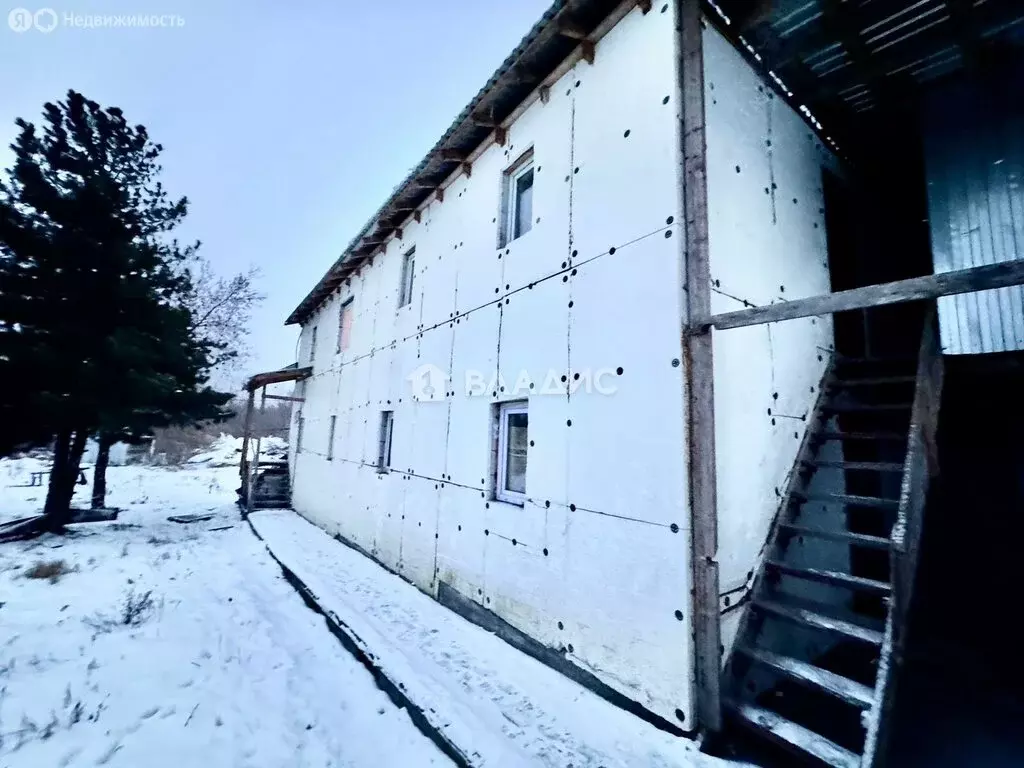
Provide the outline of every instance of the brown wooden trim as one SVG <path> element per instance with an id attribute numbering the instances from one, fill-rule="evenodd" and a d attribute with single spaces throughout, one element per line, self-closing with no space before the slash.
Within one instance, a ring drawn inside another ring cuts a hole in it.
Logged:
<path id="1" fill-rule="evenodd" d="M 440 158 L 444 161 L 462 162 L 466 160 L 466 154 L 457 150 L 447 149 L 442 149 L 439 153 Z"/>
<path id="2" fill-rule="evenodd" d="M 308 378 L 312 373 L 312 367 L 304 367 L 302 368 L 288 368 L 276 371 L 261 373 L 253 375 L 246 384 L 246 388 L 250 393 L 254 392 L 258 388 L 278 383 L 301 380 Z"/>
<path id="3" fill-rule="evenodd" d="M 444 200 L 444 188 L 438 187 L 436 194 L 436 198 L 439 203 L 442 203 Z"/>
<path id="4" fill-rule="evenodd" d="M 588 36 L 588 32 L 572 20 L 567 18 L 560 18 L 556 23 L 557 32 L 562 36 L 577 40 L 586 40 Z"/>
<path id="5" fill-rule="evenodd" d="M 685 230 L 680 253 L 686 276 L 686 296 L 680 297 L 687 310 L 687 321 L 681 323 L 681 337 L 686 359 L 686 403 L 687 425 L 683 425 L 688 441 L 688 466 L 691 540 L 693 653 L 696 684 L 696 710 L 692 725 L 709 732 L 721 729 L 721 653 L 719 601 L 718 537 L 714 403 L 713 337 L 707 322 L 711 315 L 710 272 L 706 170 L 706 135 L 702 15 L 699 0 L 675 0 L 680 24 L 677 32 L 682 110 L 681 140 L 682 188 Z M 686 326 L 703 330 L 687 333 Z"/>
<path id="6" fill-rule="evenodd" d="M 581 56 L 588 64 L 593 65 L 595 57 L 595 43 L 591 40 L 583 40 L 580 45 L 581 49 Z"/>
<path id="7" fill-rule="evenodd" d="M 644 15 L 648 14 L 652 7 L 652 0 L 637 0 L 637 7 L 639 7 Z"/>
<path id="8" fill-rule="evenodd" d="M 707 321 L 707 325 L 719 330 L 741 327 L 911 301 L 933 299 L 938 297 L 1024 284 L 1024 260 L 1017 260 L 868 286 L 796 300 L 715 315 Z"/>
<path id="9" fill-rule="evenodd" d="M 548 103 L 550 96 L 550 86 L 542 86 L 538 89 L 540 101 L 544 104 Z"/>

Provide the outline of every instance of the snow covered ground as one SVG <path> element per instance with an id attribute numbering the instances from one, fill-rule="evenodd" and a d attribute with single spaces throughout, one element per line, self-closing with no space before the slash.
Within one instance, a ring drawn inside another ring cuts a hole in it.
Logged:
<path id="1" fill-rule="evenodd" d="M 253 524 L 275 556 L 299 577 L 324 609 L 339 620 L 385 672 L 424 710 L 432 723 L 476 765 L 497 766 L 526 765 L 592 767 L 632 766 L 709 768 L 727 763 L 700 754 L 692 741 L 669 734 L 616 707 L 548 667 L 518 651 L 494 635 L 466 621 L 402 580 L 290 511 L 263 511 L 252 514 Z"/>
<path id="2" fill-rule="evenodd" d="M 355 641 L 472 765 L 507 768 L 526 766 L 710 768 L 726 763 L 700 754 L 691 741 L 669 735 L 615 707 L 440 606 L 422 593 L 290 512 L 259 512 L 252 518 L 266 545 L 241 521 L 233 502 L 238 481 L 234 441 L 228 437 L 182 468 L 110 467 L 108 504 L 123 509 L 118 522 L 79 525 L 68 535 L 0 545 L 0 768 L 107 765 L 121 768 L 394 766 L 404 768 L 452 763 L 375 684 L 372 677 L 329 631 L 322 617 L 309 610 L 285 579 L 266 546 L 314 592 L 322 608 L 344 624 Z M 46 488 L 23 487 L 42 462 L 25 458 L 0 462 L 0 520 L 28 516 L 41 510 Z M 55 580 L 27 578 L 34 565 L 60 561 L 68 571 Z M 168 515 L 209 515 L 210 519 L 183 525 L 167 521 Z M 87 505 L 89 486 L 79 487 L 76 504 Z"/>
<path id="3" fill-rule="evenodd" d="M 119 522 L 81 525 L 69 536 L 0 545 L 0 767 L 15 768 L 104 765 L 127 768 L 251 766 L 425 766 L 451 763 L 376 686 L 369 673 L 330 634 L 321 618 L 306 607 L 232 505 L 237 469 L 159 469 L 128 466 L 109 469 L 110 503 L 123 509 Z M 45 489 L 7 487 L 25 483 L 36 460 L 0 461 L 0 506 L 7 517 L 26 516 L 40 510 Z M 35 563 L 62 560 L 71 571 L 55 582 L 25 577 Z M 185 526 L 166 521 L 168 514 L 208 513 L 212 519 Z M 139 613 L 126 625 L 125 609 L 129 601 Z"/>

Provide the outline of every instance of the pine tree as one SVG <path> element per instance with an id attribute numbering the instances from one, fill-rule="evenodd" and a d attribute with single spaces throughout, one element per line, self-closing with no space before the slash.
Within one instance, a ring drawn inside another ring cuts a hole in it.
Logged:
<path id="1" fill-rule="evenodd" d="M 161 145 L 152 143 L 144 126 L 130 126 L 118 108 L 104 108 L 71 90 L 63 102 L 45 105 L 42 134 L 32 123 L 16 120 L 20 132 L 12 146 L 16 160 L 0 190 L 0 373 L 2 417 L 12 416 L 14 426 L 0 442 L 0 452 L 21 444 L 54 444 L 54 459 L 44 511 L 50 528 L 60 530 L 69 518 L 70 503 L 86 438 L 92 433 L 139 436 L 155 426 L 221 417 L 230 395 L 213 391 L 207 382 L 214 347 L 192 333 L 192 316 L 179 298 L 189 293 L 188 271 L 180 266 L 194 256 L 199 244 L 183 246 L 169 235 L 187 215 L 187 199 L 172 200 L 159 182 Z"/>

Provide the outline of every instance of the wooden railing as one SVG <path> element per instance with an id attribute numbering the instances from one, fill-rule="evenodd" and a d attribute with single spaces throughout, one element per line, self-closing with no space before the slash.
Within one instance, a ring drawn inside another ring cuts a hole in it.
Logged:
<path id="1" fill-rule="evenodd" d="M 896 522 L 892 530 L 890 557 L 892 588 L 884 642 L 875 689 L 875 703 L 868 728 L 862 765 L 866 768 L 882 765 L 895 693 L 897 672 L 901 665 L 906 639 L 908 613 L 913 594 L 929 492 L 939 473 L 937 434 L 944 373 L 944 365 L 938 335 L 936 312 L 934 306 L 926 319 L 919 356 L 914 398 Z"/>

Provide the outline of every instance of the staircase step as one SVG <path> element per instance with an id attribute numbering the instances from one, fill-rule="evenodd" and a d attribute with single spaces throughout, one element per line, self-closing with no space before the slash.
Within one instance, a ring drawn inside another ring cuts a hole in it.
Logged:
<path id="1" fill-rule="evenodd" d="M 902 463 L 889 462 L 849 461 L 842 461 L 813 459 L 803 462 L 807 466 L 838 468 L 846 470 L 857 471 L 897 472 L 902 473 L 903 467 Z"/>
<path id="2" fill-rule="evenodd" d="M 842 542 L 847 544 L 888 550 L 891 546 L 891 540 L 887 538 L 844 531 L 827 531 L 790 523 L 781 523 L 780 527 L 794 534 L 804 536 L 833 541 Z"/>
<path id="3" fill-rule="evenodd" d="M 856 378 L 837 378 L 829 382 L 828 387 L 842 388 L 866 386 L 877 386 L 893 384 L 910 384 L 916 382 L 916 377 L 912 375 L 907 375 L 903 376 L 887 376 Z"/>
<path id="4" fill-rule="evenodd" d="M 737 650 L 760 664 L 770 667 L 792 679 L 833 696 L 853 706 L 869 710 L 873 705 L 874 693 L 871 689 L 860 683 L 816 666 L 810 663 L 762 649 L 740 646 Z"/>
<path id="5" fill-rule="evenodd" d="M 912 407 L 912 403 L 901 403 L 868 404 L 860 403 L 838 404 L 825 404 L 822 408 L 823 413 L 870 413 L 893 412 L 905 412 L 909 413 Z"/>
<path id="6" fill-rule="evenodd" d="M 740 722 L 765 736 L 786 749 L 813 757 L 829 766 L 836 768 L 857 768 L 861 763 L 861 757 L 825 738 L 774 712 L 751 703 L 740 703 L 729 701 L 725 703 L 729 710 Z"/>
<path id="7" fill-rule="evenodd" d="M 849 638 L 880 646 L 883 641 L 883 635 L 881 631 L 842 619 L 835 618 L 813 610 L 761 598 L 753 600 L 753 607 L 757 610 L 799 624 L 845 636 Z"/>
<path id="8" fill-rule="evenodd" d="M 831 429 L 822 431 L 817 434 L 817 438 L 824 441 L 833 440 L 894 441 L 906 442 L 907 438 L 907 434 L 898 432 L 845 432 L 838 430 Z"/>
<path id="9" fill-rule="evenodd" d="M 814 493 L 794 492 L 792 495 L 795 500 L 837 504 L 898 510 L 899 504 L 898 500 L 856 495 L 835 493 Z"/>
<path id="10" fill-rule="evenodd" d="M 844 587 L 863 592 L 886 595 L 890 593 L 892 588 L 889 583 L 832 570 L 800 567 L 777 561 L 771 560 L 766 563 L 767 567 L 776 572 L 797 578 Z"/>

